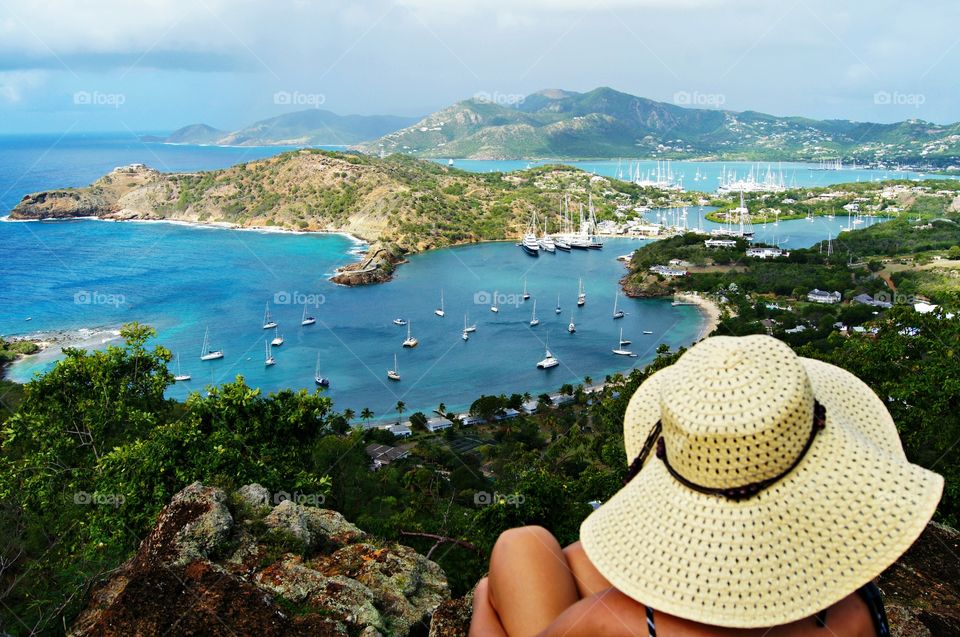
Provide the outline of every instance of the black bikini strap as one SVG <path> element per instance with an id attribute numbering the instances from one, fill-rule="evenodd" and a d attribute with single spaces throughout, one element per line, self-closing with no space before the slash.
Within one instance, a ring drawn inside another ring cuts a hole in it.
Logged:
<path id="1" fill-rule="evenodd" d="M 654 611 L 652 607 L 646 606 L 646 612 L 648 633 L 649 637 L 656 637 L 656 633 L 654 617 Z"/>
<path id="2" fill-rule="evenodd" d="M 890 630 L 880 590 L 874 582 L 869 582 L 858 590 L 858 594 L 867 606 L 877 637 L 890 637 Z"/>

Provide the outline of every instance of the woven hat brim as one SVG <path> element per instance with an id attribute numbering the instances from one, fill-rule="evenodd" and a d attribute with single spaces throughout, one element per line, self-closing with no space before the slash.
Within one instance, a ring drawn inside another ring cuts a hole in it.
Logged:
<path id="1" fill-rule="evenodd" d="M 879 399 L 857 379 L 841 369 L 812 360 L 811 377 L 818 399 L 827 404 L 827 423 L 802 461 L 790 474 L 753 498 L 739 502 L 697 492 L 679 484 L 655 457 L 627 486 L 582 523 L 580 540 L 593 565 L 621 592 L 659 611 L 709 625 L 748 628 L 778 625 L 808 617 L 844 598 L 887 568 L 916 540 L 935 510 L 944 486 L 941 476 L 906 462 L 894 428 L 895 446 L 886 423 L 853 423 L 846 420 L 855 410 L 829 407 L 842 398 L 857 395 L 863 405 Z"/>

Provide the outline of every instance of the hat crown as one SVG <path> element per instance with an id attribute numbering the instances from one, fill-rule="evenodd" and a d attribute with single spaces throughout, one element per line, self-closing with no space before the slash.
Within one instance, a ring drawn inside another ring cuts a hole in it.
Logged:
<path id="1" fill-rule="evenodd" d="M 660 387 L 662 435 L 670 465 L 688 481 L 707 488 L 730 489 L 778 477 L 794 465 L 810 438 L 813 423 L 815 399 L 810 381 L 800 360 L 787 345 L 767 336 L 712 337 L 690 349 L 668 370 Z"/>

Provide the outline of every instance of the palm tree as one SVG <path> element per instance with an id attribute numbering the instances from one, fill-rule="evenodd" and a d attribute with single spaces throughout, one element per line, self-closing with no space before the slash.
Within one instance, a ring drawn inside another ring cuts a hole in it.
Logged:
<path id="1" fill-rule="evenodd" d="M 398 413 L 398 417 L 402 417 L 402 414 L 405 410 L 405 405 L 404 401 L 400 400 L 396 404 L 395 408 Z"/>
<path id="2" fill-rule="evenodd" d="M 521 396 L 523 397 L 523 401 L 526 403 L 530 402 L 532 400 L 532 396 L 530 392 L 526 392 Z"/>
<path id="3" fill-rule="evenodd" d="M 440 414 L 445 414 L 446 410 L 446 405 L 442 402 L 440 402 L 438 406 L 437 412 Z"/>
<path id="4" fill-rule="evenodd" d="M 588 375 L 584 377 L 584 386 L 588 386 L 592 385 L 592 377 Z"/>
<path id="5" fill-rule="evenodd" d="M 368 408 L 364 407 L 361 411 L 360 416 L 365 423 L 374 417 L 374 412 Z"/>
<path id="6" fill-rule="evenodd" d="M 356 414 L 355 413 L 352 409 L 348 408 L 344 410 L 342 414 L 344 418 L 348 423 L 354 418 Z"/>

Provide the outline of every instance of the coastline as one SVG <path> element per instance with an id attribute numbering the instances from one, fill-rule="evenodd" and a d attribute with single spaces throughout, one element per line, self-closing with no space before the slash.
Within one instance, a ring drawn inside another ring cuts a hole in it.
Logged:
<path id="1" fill-rule="evenodd" d="M 683 303 L 696 306 L 703 318 L 703 326 L 696 340 L 701 340 L 714 332 L 719 325 L 721 314 L 720 306 L 714 301 L 697 293 L 677 293 L 674 298 Z"/>

